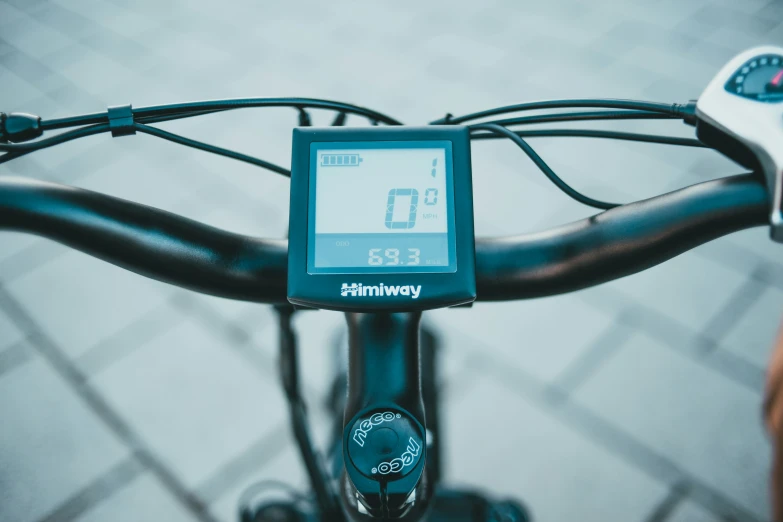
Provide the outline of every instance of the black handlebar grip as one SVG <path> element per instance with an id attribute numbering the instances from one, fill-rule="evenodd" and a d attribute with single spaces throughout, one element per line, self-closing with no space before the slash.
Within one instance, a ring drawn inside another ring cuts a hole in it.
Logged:
<path id="1" fill-rule="evenodd" d="M 585 219 L 542 232 L 519 236 L 476 239 L 477 294 L 480 301 L 497 301 L 540 297 L 576 291 L 645 270 L 707 242 L 736 231 L 768 224 L 769 197 L 763 177 L 757 173 L 715 179 L 666 194 L 614 208 Z"/>
<path id="2" fill-rule="evenodd" d="M 255 238 L 224 231 L 159 209 L 82 189 L 18 177 L 0 176 L 0 230 L 7 229 L 40 235 L 147 277 L 199 292 L 233 299 L 280 304 L 286 303 L 287 241 Z"/>

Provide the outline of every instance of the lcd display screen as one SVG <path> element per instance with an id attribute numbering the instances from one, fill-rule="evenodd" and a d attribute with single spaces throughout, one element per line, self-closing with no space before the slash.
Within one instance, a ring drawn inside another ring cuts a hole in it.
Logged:
<path id="1" fill-rule="evenodd" d="M 308 273 L 357 273 L 456 272 L 451 141 L 411 142 L 311 143 L 311 157 L 308 250 Z"/>

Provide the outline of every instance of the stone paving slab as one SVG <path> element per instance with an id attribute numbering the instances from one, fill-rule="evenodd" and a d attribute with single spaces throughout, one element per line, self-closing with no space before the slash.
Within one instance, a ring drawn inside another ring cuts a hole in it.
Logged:
<path id="1" fill-rule="evenodd" d="M 451 483 L 490 489 L 497 496 L 509 495 L 527 501 L 537 520 L 642 520 L 666 494 L 665 486 L 595 445 L 514 395 L 515 391 L 498 384 L 490 376 L 481 376 L 460 400 L 448 404 L 445 412 L 447 471 Z M 508 407 L 509 401 L 513 401 L 513 407 Z"/>
<path id="2" fill-rule="evenodd" d="M 575 394 L 575 399 L 607 419 L 683 469 L 738 502 L 746 509 L 762 519 L 770 516 L 766 506 L 769 453 L 761 420 L 761 400 L 759 396 L 722 378 L 663 345 L 642 337 L 631 340 L 602 366 Z"/>
<path id="3" fill-rule="evenodd" d="M 109 520 L 120 522 L 135 522 L 141 520 L 157 520 L 169 522 L 192 522 L 197 520 L 185 511 L 176 499 L 153 477 L 149 475 L 142 475 L 132 482 L 109 497 L 96 504 L 75 520 L 79 522 L 101 522 Z"/>
<path id="4" fill-rule="evenodd" d="M 7 284 L 8 290 L 36 319 L 47 334 L 58 342 L 69 356 L 77 357 L 140 317 L 144 312 L 162 302 L 170 288 L 142 278 L 137 275 L 77 252 L 66 253 L 49 263 Z"/>
<path id="5" fill-rule="evenodd" d="M 96 387 L 152 448 L 175 472 L 188 487 L 194 487 L 205 481 L 223 463 L 280 426 L 284 419 L 283 399 L 272 374 L 260 375 L 233 351 L 193 320 L 185 319 L 167 332 L 147 343 L 91 378 Z"/>
<path id="6" fill-rule="evenodd" d="M 46 515 L 128 456 L 129 451 L 82 402 L 74 392 L 49 366 L 46 361 L 36 358 L 4 373 L 0 379 L 0 410 L 3 421 L 0 426 L 0 490 L 2 497 L 0 504 L 0 520 L 37 520 Z"/>

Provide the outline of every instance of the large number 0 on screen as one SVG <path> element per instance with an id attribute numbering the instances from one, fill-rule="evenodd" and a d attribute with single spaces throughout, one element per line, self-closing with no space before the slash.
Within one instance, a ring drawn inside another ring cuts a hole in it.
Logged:
<path id="1" fill-rule="evenodd" d="M 417 190 L 413 188 L 394 188 L 389 191 L 386 206 L 385 226 L 390 229 L 412 229 L 415 225 L 417 216 L 419 195 Z M 394 211 L 398 196 L 410 196 L 408 219 L 399 221 L 393 220 Z M 433 206 L 437 204 L 438 196 L 438 189 L 434 188 L 429 188 L 425 190 L 424 205 Z"/>

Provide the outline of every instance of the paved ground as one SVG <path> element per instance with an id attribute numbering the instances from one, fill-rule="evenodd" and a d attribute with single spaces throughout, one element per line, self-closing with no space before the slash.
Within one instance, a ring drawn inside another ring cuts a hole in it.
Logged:
<path id="1" fill-rule="evenodd" d="M 42 0 L 0 0 L 0 111 L 24 110 L 50 117 L 96 111 L 118 103 L 148 104 L 219 97 L 275 95 L 326 97 L 367 105 L 410 123 L 424 123 L 442 115 L 541 98 L 602 96 L 681 101 L 696 97 L 715 70 L 735 53 L 756 43 L 783 42 L 783 2 L 764 0 L 612 0 L 433 2 L 262 2 Z M 640 275 L 568 296 L 432 313 L 427 320 L 445 331 L 447 479 L 523 498 L 541 521 L 751 521 L 768 519 L 765 482 L 770 451 L 759 421 L 763 370 L 783 306 L 783 257 L 761 229 L 726 237 Z M 273 315 L 263 307 L 208 298 L 151 281 L 43 240 L 2 232 L 0 246 L 0 521 L 234 520 L 237 496 L 254 479 L 274 477 L 302 486 L 305 480 L 292 446 L 276 378 Z M 4 165 L 0 173 L 65 182 L 160 207 L 235 231 L 271 236 L 283 235 L 287 220 L 287 182 L 277 175 L 142 136 L 118 139 L 100 135 Z M 714 153 L 614 142 L 556 139 L 533 142 L 555 169 L 578 187 L 600 197 L 629 201 L 740 170 Z M 477 230 L 482 235 L 534 231 L 590 214 L 552 188 L 511 144 L 482 142 L 473 147 Z M 261 109 L 179 122 L 167 128 L 288 165 L 294 112 Z M 328 386 L 328 338 L 343 325 L 340 315 L 320 311 L 299 316 L 307 391 L 322 429 L 320 397 Z M 645 123 L 625 127 L 688 135 L 684 125 Z M 316 124 L 329 122 L 328 115 L 314 114 Z"/>

